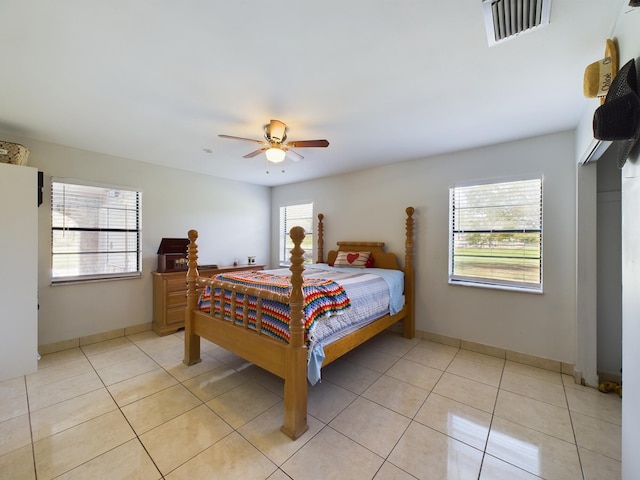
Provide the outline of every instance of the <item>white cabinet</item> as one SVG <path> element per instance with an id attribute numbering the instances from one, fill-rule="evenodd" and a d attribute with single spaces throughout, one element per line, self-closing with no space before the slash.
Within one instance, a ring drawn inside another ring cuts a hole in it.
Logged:
<path id="1" fill-rule="evenodd" d="M 37 169 L 31 167 L 0 163 L 0 381 L 37 371 L 37 308 L 38 242 Z"/>

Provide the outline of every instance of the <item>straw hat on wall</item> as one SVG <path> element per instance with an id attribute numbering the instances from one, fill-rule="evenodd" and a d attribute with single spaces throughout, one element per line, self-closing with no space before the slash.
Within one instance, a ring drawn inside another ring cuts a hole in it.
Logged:
<path id="1" fill-rule="evenodd" d="M 602 59 L 589 65 L 585 70 L 584 75 L 583 88 L 585 97 L 590 98 L 594 98 L 599 97 L 604 104 L 604 99 L 618 70 L 618 53 L 617 46 L 614 40 L 607 39 L 605 49 L 605 57 Z"/>

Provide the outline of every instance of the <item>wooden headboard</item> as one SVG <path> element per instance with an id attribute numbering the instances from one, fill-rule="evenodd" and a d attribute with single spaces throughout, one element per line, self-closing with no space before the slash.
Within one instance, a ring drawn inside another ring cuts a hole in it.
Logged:
<path id="1" fill-rule="evenodd" d="M 338 250 L 332 250 L 328 252 L 327 259 L 327 263 L 331 265 L 334 263 L 338 253 L 338 251 L 344 251 L 353 252 L 366 251 L 371 252 L 374 259 L 376 268 L 396 269 L 400 269 L 396 255 L 392 253 L 385 252 L 383 248 L 384 246 L 384 242 L 358 242 L 340 241 L 337 242 Z"/>
<path id="2" fill-rule="evenodd" d="M 343 241 L 337 242 L 338 250 L 328 251 L 327 264 L 334 264 L 338 251 L 370 251 L 373 256 L 376 268 L 401 269 L 395 254 L 384 251 L 384 242 L 355 242 Z M 414 222 L 413 217 L 414 211 L 414 207 L 406 207 L 406 214 L 405 265 L 404 270 L 406 275 L 413 279 L 414 246 L 413 239 Z M 318 214 L 317 239 L 317 259 L 316 263 L 325 263 L 324 256 L 324 226 L 323 224 L 324 214 Z"/>

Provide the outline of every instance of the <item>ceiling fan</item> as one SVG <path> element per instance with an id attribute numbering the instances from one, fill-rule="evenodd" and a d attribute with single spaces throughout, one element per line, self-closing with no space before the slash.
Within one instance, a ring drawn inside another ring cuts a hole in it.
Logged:
<path id="1" fill-rule="evenodd" d="M 282 122 L 278 120 L 271 120 L 269 124 L 264 125 L 264 136 L 265 140 L 258 140 L 221 134 L 219 137 L 223 138 L 246 141 L 259 144 L 262 147 L 245 155 L 242 158 L 252 158 L 264 152 L 268 161 L 275 163 L 279 163 L 283 161 L 287 155 L 294 161 L 298 161 L 304 158 L 304 157 L 292 149 L 295 148 L 320 147 L 326 147 L 330 144 L 326 139 L 316 140 L 286 141 L 288 127 Z"/>

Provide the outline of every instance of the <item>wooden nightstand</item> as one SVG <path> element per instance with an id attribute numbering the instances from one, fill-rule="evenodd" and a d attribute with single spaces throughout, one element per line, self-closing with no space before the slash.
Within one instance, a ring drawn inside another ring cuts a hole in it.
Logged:
<path id="1" fill-rule="evenodd" d="M 157 334 L 162 336 L 174 333 L 184 326 L 186 302 L 186 271 L 175 271 L 173 272 L 152 272 L 153 280 L 153 317 L 152 328 Z M 226 266 L 214 268 L 199 267 L 199 276 L 210 276 L 220 273 L 250 270 L 263 270 L 265 265 L 241 265 L 239 266 Z"/>

